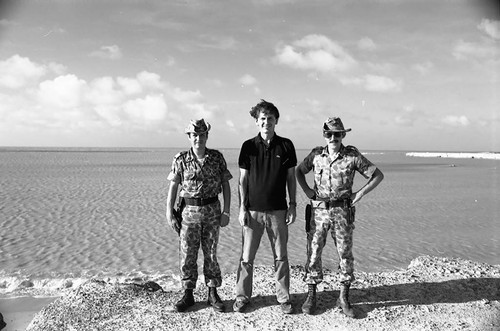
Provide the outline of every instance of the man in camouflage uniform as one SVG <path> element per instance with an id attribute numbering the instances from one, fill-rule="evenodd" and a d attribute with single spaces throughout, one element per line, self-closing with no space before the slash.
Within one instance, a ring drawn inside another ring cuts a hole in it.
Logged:
<path id="1" fill-rule="evenodd" d="M 185 291 L 184 296 L 174 305 L 177 311 L 182 312 L 194 304 L 193 290 L 196 286 L 198 275 L 197 260 L 200 244 L 204 255 L 204 263 L 203 270 L 206 284 L 209 289 L 208 302 L 217 311 L 224 311 L 225 307 L 217 293 L 216 288 L 221 286 L 222 280 L 220 268 L 217 259 L 217 249 L 220 227 L 226 226 L 229 222 L 230 198 L 230 189 L 229 180 L 233 177 L 228 170 L 223 155 L 217 150 L 206 148 L 210 124 L 202 120 L 192 121 L 185 130 L 191 144 L 191 148 L 176 155 L 173 160 L 172 169 L 168 176 L 170 183 L 167 200 L 166 217 L 172 228 L 179 233 L 179 237 L 181 249 L 181 264 L 182 284 Z M 182 222 L 180 229 L 173 212 L 173 209 L 179 186 L 180 186 L 179 198 L 185 205 L 182 211 Z M 221 191 L 223 195 L 224 205 L 222 213 L 218 195 Z"/>
<path id="2" fill-rule="evenodd" d="M 330 231 L 336 247 L 339 258 L 339 267 L 341 275 L 341 292 L 337 303 L 348 317 L 354 317 L 354 312 L 348 300 L 350 284 L 354 280 L 353 269 L 354 258 L 352 252 L 355 209 L 353 205 L 380 183 L 384 177 L 381 171 L 367 159 L 353 146 L 343 146 L 342 141 L 351 129 L 345 129 L 340 118 L 332 117 L 326 120 L 323 125 L 323 133 L 327 146 L 314 148 L 296 169 L 296 178 L 305 193 L 311 200 L 311 220 L 306 219 L 307 243 L 307 257 L 305 281 L 308 285 L 308 295 L 302 307 L 303 313 L 313 314 L 316 307 L 316 287 L 323 279 L 321 254 L 326 242 L 328 231 Z M 354 176 L 357 171 L 369 180 L 358 192 L 352 192 Z M 312 190 L 307 183 L 305 175 L 312 170 L 314 171 L 314 187 Z"/>

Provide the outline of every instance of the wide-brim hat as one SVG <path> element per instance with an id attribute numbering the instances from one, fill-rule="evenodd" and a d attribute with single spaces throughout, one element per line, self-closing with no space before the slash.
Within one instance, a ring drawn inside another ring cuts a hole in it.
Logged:
<path id="1" fill-rule="evenodd" d="M 324 122 L 323 127 L 323 131 L 340 132 L 347 132 L 351 131 L 351 128 L 345 129 L 343 124 L 340 118 L 338 117 L 330 117 Z"/>
<path id="2" fill-rule="evenodd" d="M 211 129 L 211 125 L 203 119 L 198 119 L 200 120 L 191 120 L 189 125 L 185 128 L 185 133 L 187 134 L 192 133 L 201 134 L 206 133 Z"/>

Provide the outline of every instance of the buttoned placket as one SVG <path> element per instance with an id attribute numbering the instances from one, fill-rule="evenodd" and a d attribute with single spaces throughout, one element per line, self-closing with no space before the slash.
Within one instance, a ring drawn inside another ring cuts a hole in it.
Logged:
<path id="1" fill-rule="evenodd" d="M 332 158 L 328 152 L 327 153 L 327 159 L 329 163 L 329 171 L 328 176 L 329 174 L 328 183 L 328 191 L 329 198 L 332 198 L 335 199 L 339 197 L 332 196 L 333 192 L 332 191 L 332 184 L 331 186 L 332 180 L 332 175 L 333 169 L 332 171 L 333 165 L 337 160 L 338 160 L 342 158 L 342 155 L 340 149 Z M 341 172 L 340 175 L 342 177 L 342 174 Z M 342 182 L 343 182 L 343 178 L 342 178 Z"/>

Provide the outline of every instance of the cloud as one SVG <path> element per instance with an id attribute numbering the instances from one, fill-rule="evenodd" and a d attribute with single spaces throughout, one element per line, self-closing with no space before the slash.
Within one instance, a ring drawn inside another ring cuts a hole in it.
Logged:
<path id="1" fill-rule="evenodd" d="M 225 121 L 226 127 L 226 129 L 228 129 L 233 132 L 237 132 L 236 127 L 233 121 L 228 119 L 228 120 Z"/>
<path id="2" fill-rule="evenodd" d="M 323 73 L 331 75 L 340 81 L 343 85 L 350 86 L 360 86 L 369 91 L 378 92 L 399 92 L 402 88 L 402 83 L 386 76 L 380 75 L 367 74 L 361 77 L 352 76 L 352 72 L 362 69 L 358 62 L 341 46 L 327 37 L 322 35 L 311 34 L 288 45 L 279 45 L 275 50 L 276 53 L 274 58 L 277 63 L 288 66 L 295 69 L 312 71 L 314 73 Z M 358 44 L 358 47 L 370 50 L 377 48 L 375 44 L 370 38 L 362 38 Z M 369 63 L 365 66 L 381 69 L 387 69 L 388 65 L 378 65 Z"/>
<path id="3" fill-rule="evenodd" d="M 500 21 L 492 21 L 488 19 L 483 19 L 479 25 L 477 26 L 479 30 L 484 32 L 490 37 L 496 40 L 500 40 Z"/>
<path id="4" fill-rule="evenodd" d="M 446 125 L 456 127 L 465 127 L 469 125 L 470 123 L 469 119 L 465 116 L 464 115 L 460 116 L 452 115 L 448 115 L 441 119 L 441 122 L 445 124 Z"/>
<path id="5" fill-rule="evenodd" d="M 198 91 L 191 91 L 183 90 L 179 88 L 174 88 L 173 91 L 173 98 L 178 102 L 187 104 L 192 103 L 190 104 L 196 103 L 200 100 L 201 96 L 201 92 L 197 90 Z"/>
<path id="6" fill-rule="evenodd" d="M 106 59 L 114 60 L 121 59 L 123 56 L 121 49 L 116 45 L 113 45 L 109 46 L 102 46 L 100 49 L 90 53 L 90 56 L 95 57 Z"/>
<path id="7" fill-rule="evenodd" d="M 359 49 L 369 51 L 374 51 L 377 47 L 373 40 L 371 38 L 365 37 L 359 40 L 357 45 Z"/>
<path id="8" fill-rule="evenodd" d="M 289 45 L 279 45 L 275 50 L 276 54 L 275 59 L 278 63 L 293 68 L 303 70 L 310 70 L 325 73 L 343 72 L 355 66 L 356 62 L 345 49 L 325 36 L 312 34 L 296 41 Z"/>
<path id="9" fill-rule="evenodd" d="M 67 31 L 62 28 L 58 27 L 54 27 L 44 33 L 43 36 L 43 37 L 47 37 L 51 35 L 52 34 L 65 34 L 66 32 Z"/>
<path id="10" fill-rule="evenodd" d="M 27 58 L 17 55 L 0 62 L 0 132 L 6 134 L 11 130 L 21 130 L 16 132 L 36 131 L 40 133 L 55 130 L 55 134 L 65 133 L 75 135 L 72 131 L 76 129 L 86 132 L 100 132 L 104 129 L 111 128 L 116 132 L 145 131 L 164 131 L 177 129 L 175 125 L 181 117 L 201 116 L 209 119 L 217 109 L 206 104 L 200 91 L 185 90 L 172 86 L 155 73 L 144 71 L 140 72 L 134 77 L 97 77 L 90 81 L 82 79 L 73 74 L 57 74 L 66 67 L 53 63 L 42 65 L 31 61 Z"/>
<path id="11" fill-rule="evenodd" d="M 161 80 L 161 76 L 155 73 L 153 73 L 146 71 L 142 71 L 137 75 L 137 79 L 140 84 L 146 88 L 155 89 L 162 89 L 166 87 L 166 83 Z"/>
<path id="12" fill-rule="evenodd" d="M 486 42 L 480 43 L 468 42 L 461 40 L 455 44 L 452 52 L 453 56 L 458 60 L 475 59 L 486 60 L 490 59 L 495 60 L 500 56 L 500 52 L 497 44 L 493 42 Z"/>
<path id="13" fill-rule="evenodd" d="M 414 64 L 411 68 L 416 71 L 422 75 L 426 75 L 427 74 L 434 68 L 434 64 L 432 62 L 426 61 L 428 62 Z"/>
<path id="14" fill-rule="evenodd" d="M 27 86 L 30 82 L 37 81 L 41 77 L 45 75 L 50 69 L 45 66 L 39 65 L 33 62 L 28 58 L 15 55 L 4 61 L 0 61 L 0 87 L 4 87 L 12 89 L 18 89 Z"/>
<path id="15" fill-rule="evenodd" d="M 249 86 L 257 84 L 257 79 L 251 75 L 250 74 L 246 74 L 239 79 L 239 83 L 244 86 Z"/>
<path id="16" fill-rule="evenodd" d="M 126 113 L 137 122 L 142 123 L 149 123 L 163 120 L 166 116 L 168 109 L 166 102 L 162 95 L 147 95 L 146 97 L 127 101 L 123 106 L 125 113 Z"/>
<path id="17" fill-rule="evenodd" d="M 221 50 L 232 50 L 236 49 L 238 44 L 236 40 L 234 38 L 225 36 L 202 35 L 200 37 L 202 41 L 197 45 L 204 48 L 209 48 Z"/>
<path id="18" fill-rule="evenodd" d="M 123 77 L 117 77 L 116 81 L 118 85 L 123 91 L 126 95 L 135 95 L 140 94 L 143 90 L 143 85 L 140 80 L 131 78 Z"/>
<path id="19" fill-rule="evenodd" d="M 497 62 L 500 56 L 500 48 L 498 42 L 500 39 L 500 21 L 496 20 L 483 19 L 476 27 L 487 35 L 477 42 L 472 42 L 461 40 L 457 41 L 454 46 L 452 52 L 453 56 L 458 60 L 469 60 L 492 61 Z"/>
<path id="20" fill-rule="evenodd" d="M 258 82 L 256 78 L 249 74 L 245 74 L 244 76 L 240 77 L 240 79 L 238 81 L 240 84 L 242 88 L 249 86 L 253 86 L 253 90 L 256 95 L 262 94 L 260 89 L 257 85 Z"/>
<path id="21" fill-rule="evenodd" d="M 423 115 L 422 112 L 416 110 L 414 105 L 407 105 L 394 119 L 395 123 L 399 125 L 404 126 L 410 127 L 413 126 L 416 121 Z"/>
<path id="22" fill-rule="evenodd" d="M 343 85 L 349 85 L 360 86 L 368 91 L 377 92 L 400 92 L 402 89 L 402 84 L 400 81 L 396 81 L 390 78 L 385 76 L 373 75 L 366 75 L 360 78 L 341 78 L 340 80 Z"/>
<path id="23" fill-rule="evenodd" d="M 365 75 L 365 86 L 366 90 L 370 91 L 383 92 L 397 92 L 401 91 L 401 83 L 395 81 L 389 77 L 372 75 Z"/>
<path id="24" fill-rule="evenodd" d="M 225 84 L 219 79 L 216 78 L 212 79 L 208 79 L 207 82 L 211 85 L 218 88 L 222 87 Z"/>
<path id="25" fill-rule="evenodd" d="M 73 75 L 66 75 L 64 76 L 60 76 L 52 80 L 43 81 L 39 86 L 38 95 L 38 99 L 42 105 L 50 109 L 52 108 L 67 109 L 73 109 L 79 107 L 86 83 Z"/>

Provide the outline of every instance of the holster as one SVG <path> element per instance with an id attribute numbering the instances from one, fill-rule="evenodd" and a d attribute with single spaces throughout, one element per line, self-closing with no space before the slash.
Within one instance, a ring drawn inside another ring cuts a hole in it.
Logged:
<path id="1" fill-rule="evenodd" d="M 307 234 L 309 232 L 311 227 L 312 213 L 312 208 L 311 204 L 307 204 L 305 208 L 305 230 Z"/>
<path id="2" fill-rule="evenodd" d="M 336 207 L 340 207 L 347 211 L 347 220 L 348 224 L 354 223 L 355 217 L 355 208 L 352 204 L 352 201 L 349 199 L 344 199 L 340 200 L 311 200 L 310 203 L 306 207 L 306 219 L 307 221 L 307 210 L 308 206 L 311 210 L 313 208 L 328 209 Z M 306 222 L 306 230 L 307 232 L 307 227 L 310 223 Z"/>
<path id="3" fill-rule="evenodd" d="M 348 224 L 353 224 L 355 220 L 355 213 L 356 207 L 351 205 L 349 208 L 348 219 Z"/>
<path id="4" fill-rule="evenodd" d="M 180 235 L 180 229 L 182 225 L 182 212 L 186 204 L 184 198 L 180 197 L 178 199 L 177 208 L 174 207 L 173 210 L 173 215 L 177 224 L 177 225 L 178 230 L 179 228 L 178 235 Z"/>

